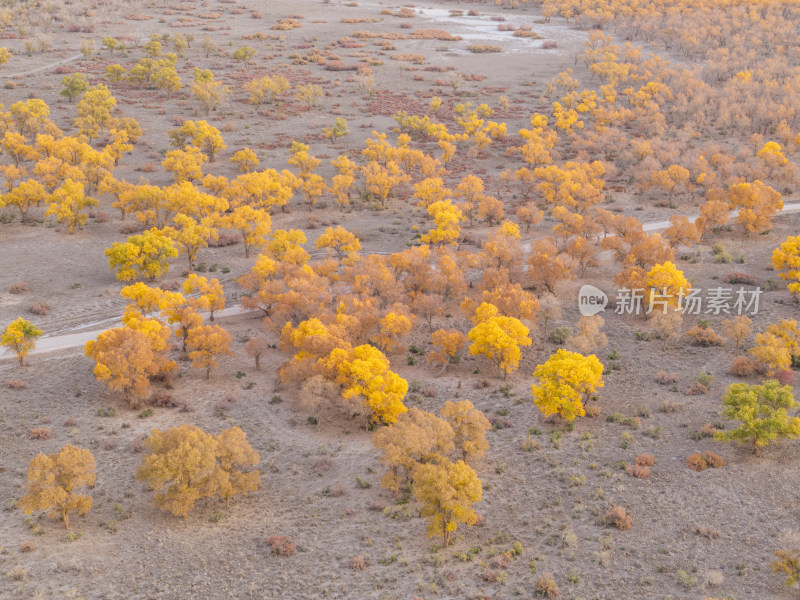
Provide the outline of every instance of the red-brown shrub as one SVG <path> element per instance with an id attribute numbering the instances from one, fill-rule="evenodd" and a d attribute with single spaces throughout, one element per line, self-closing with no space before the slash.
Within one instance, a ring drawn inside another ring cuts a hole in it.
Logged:
<path id="1" fill-rule="evenodd" d="M 745 378 L 753 375 L 755 371 L 755 367 L 754 360 L 748 357 L 740 356 L 734 359 L 730 368 L 730 373 L 735 376 Z"/>
<path id="2" fill-rule="evenodd" d="M 718 335 L 711 327 L 706 327 L 696 326 L 686 332 L 686 334 L 690 337 L 694 339 L 694 344 L 707 347 L 710 346 L 720 346 L 724 344 L 725 340 L 722 336 Z"/>
<path id="3" fill-rule="evenodd" d="M 698 453 L 693 453 L 686 459 L 687 465 L 692 470 L 700 472 L 704 470 L 708 467 L 707 461 Z"/>
<path id="4" fill-rule="evenodd" d="M 695 382 L 685 391 L 685 395 L 689 396 L 698 395 L 703 395 L 708 393 L 708 388 L 700 382 Z"/>
<path id="5" fill-rule="evenodd" d="M 633 477 L 640 479 L 645 479 L 649 478 L 650 472 L 649 466 L 631 465 L 626 466 L 626 474 Z"/>
<path id="6" fill-rule="evenodd" d="M 757 282 L 755 277 L 749 274 L 743 272 L 735 271 L 733 273 L 726 275 L 724 279 L 726 283 L 737 285 L 736 284 L 755 286 Z"/>
<path id="7" fill-rule="evenodd" d="M 151 396 L 151 404 L 156 407 L 167 407 L 167 408 L 176 406 L 173 395 L 167 391 L 159 389 L 153 392 Z"/>
<path id="8" fill-rule="evenodd" d="M 238 234 L 229 232 L 222 231 L 224 232 L 219 232 L 217 240 L 209 240 L 208 243 L 209 247 L 224 247 L 234 245 L 240 243 L 242 237 Z"/>
<path id="9" fill-rule="evenodd" d="M 21 294 L 25 293 L 29 291 L 29 289 L 26 283 L 22 281 L 18 281 L 9 287 L 9 293 L 14 294 Z"/>
<path id="10" fill-rule="evenodd" d="M 28 439 L 35 440 L 48 440 L 51 436 L 51 432 L 49 428 L 43 427 L 32 429 Z"/>
<path id="11" fill-rule="evenodd" d="M 368 565 L 366 558 L 362 555 L 354 557 L 350 560 L 349 565 L 350 568 L 355 571 L 362 571 L 366 569 Z"/>
<path id="12" fill-rule="evenodd" d="M 129 222 L 121 225 L 118 231 L 121 234 L 127 235 L 139 233 L 143 230 L 143 226 L 141 224 L 134 222 Z"/>
<path id="13" fill-rule="evenodd" d="M 632 517 L 629 516 L 623 507 L 616 505 L 612 505 L 604 519 L 605 524 L 616 527 L 622 531 L 630 529 L 632 526 Z"/>
<path id="14" fill-rule="evenodd" d="M 793 385 L 795 380 L 794 371 L 787 369 L 781 369 L 773 371 L 772 375 L 773 378 L 778 380 L 781 385 Z"/>
<path id="15" fill-rule="evenodd" d="M 295 544 L 290 540 L 288 536 L 272 536 L 266 540 L 271 549 L 272 553 L 281 556 L 289 556 L 293 555 L 296 549 Z"/>
<path id="16" fill-rule="evenodd" d="M 6 385 L 9 389 L 14 390 L 21 390 L 27 388 L 27 383 L 23 380 L 6 380 Z"/>
<path id="17" fill-rule="evenodd" d="M 47 302 L 41 301 L 37 301 L 30 305 L 28 309 L 30 313 L 40 316 L 46 316 L 49 312 L 51 310 L 51 306 Z"/>
<path id="18" fill-rule="evenodd" d="M 635 459 L 635 464 L 638 466 L 650 466 L 654 465 L 654 456 L 651 454 L 644 453 L 636 456 Z"/>
<path id="19" fill-rule="evenodd" d="M 673 373 L 669 373 L 665 371 L 659 371 L 656 375 L 656 382 L 660 384 L 665 385 L 673 384 L 677 382 L 677 376 Z"/>
<path id="20" fill-rule="evenodd" d="M 542 44 L 542 48 L 545 49 L 554 49 L 558 47 L 558 45 L 557 41 L 553 40 L 545 40 Z"/>
<path id="21" fill-rule="evenodd" d="M 712 452 L 708 451 L 704 454 L 704 458 L 708 466 L 712 468 L 720 468 L 726 466 L 726 461 L 720 456 Z"/>

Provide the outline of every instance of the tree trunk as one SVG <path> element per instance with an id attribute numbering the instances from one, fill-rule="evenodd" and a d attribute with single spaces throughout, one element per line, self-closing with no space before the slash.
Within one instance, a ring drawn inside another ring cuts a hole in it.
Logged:
<path id="1" fill-rule="evenodd" d="M 69 517 L 67 509 L 62 509 L 62 517 L 64 521 L 66 529 L 69 530 Z"/>

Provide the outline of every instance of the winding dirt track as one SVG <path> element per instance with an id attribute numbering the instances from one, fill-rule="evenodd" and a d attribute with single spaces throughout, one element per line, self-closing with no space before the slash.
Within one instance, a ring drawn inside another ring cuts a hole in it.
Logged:
<path id="1" fill-rule="evenodd" d="M 17 73 L 0 73 L 0 78 L 12 78 L 29 76 L 38 74 L 59 66 L 76 60 L 84 56 L 80 53 L 55 62 L 26 71 Z"/>
<path id="2" fill-rule="evenodd" d="M 66 334 L 60 334 L 42 337 L 37 343 L 36 347 L 28 354 L 33 355 L 82 347 L 90 340 L 96 339 L 99 334 L 109 329 L 117 327 L 121 324 L 120 316 L 103 321 L 88 323 L 84 327 L 89 327 L 103 323 L 109 323 L 111 327 L 95 328 L 90 330 Z M 259 312 L 245 309 L 238 304 L 215 312 L 215 318 L 221 318 Z M 666 229 L 670 224 L 669 220 L 662 220 L 643 224 L 643 230 L 650 232 Z M 800 203 L 790 203 L 783 206 L 776 216 L 800 211 Z M 16 359 L 14 353 L 7 349 L 0 348 L 0 362 Z M 688 218 L 693 222 L 698 217 L 696 215 Z M 79 329 L 82 327 L 78 326 L 71 329 Z M 737 215 L 732 213 L 731 218 Z"/>

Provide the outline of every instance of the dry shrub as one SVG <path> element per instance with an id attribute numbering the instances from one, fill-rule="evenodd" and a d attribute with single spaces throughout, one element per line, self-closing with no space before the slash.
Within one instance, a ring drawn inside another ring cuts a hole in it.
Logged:
<path id="1" fill-rule="evenodd" d="M 362 555 L 354 557 L 349 561 L 349 566 L 351 570 L 358 571 L 362 571 L 366 569 L 368 565 L 366 558 Z"/>
<path id="2" fill-rule="evenodd" d="M 712 437 L 719 430 L 710 423 L 706 423 L 700 428 L 699 432 L 702 437 Z"/>
<path id="3" fill-rule="evenodd" d="M 9 389 L 14 390 L 21 390 L 27 388 L 27 383 L 23 380 L 6 380 L 6 385 Z"/>
<path id="4" fill-rule="evenodd" d="M 585 411 L 585 416 L 592 418 L 593 417 L 597 417 L 600 413 L 599 409 L 597 407 L 590 405 L 588 405 L 584 407 Z"/>
<path id="5" fill-rule="evenodd" d="M 253 10 L 252 12 L 251 10 L 250 17 L 253 19 L 261 19 L 263 18 L 263 14 L 260 12 Z"/>
<path id="6" fill-rule="evenodd" d="M 686 335 L 693 338 L 695 344 L 706 347 L 711 346 L 720 346 L 725 343 L 725 339 L 719 335 L 710 327 L 695 326 L 687 331 Z"/>
<path id="7" fill-rule="evenodd" d="M 32 429 L 28 439 L 35 440 L 48 440 L 51 436 L 51 432 L 49 428 L 43 427 Z"/>
<path id="8" fill-rule="evenodd" d="M 616 505 L 612 505 L 607 514 L 605 515 L 604 520 L 605 524 L 615 527 L 622 531 L 631 529 L 632 525 L 632 517 L 628 515 L 624 507 Z"/>
<path id="9" fill-rule="evenodd" d="M 144 447 L 145 435 L 138 435 L 132 439 L 129 445 L 129 448 L 132 453 L 139 453 L 143 451 Z"/>
<path id="10" fill-rule="evenodd" d="M 272 536 L 268 538 L 267 542 L 273 554 L 280 556 L 289 556 L 293 555 L 296 549 L 295 545 L 288 536 Z"/>
<path id="11" fill-rule="evenodd" d="M 535 585 L 535 591 L 537 596 L 549 599 L 559 598 L 561 596 L 561 592 L 551 574 L 544 574 L 537 578 Z"/>
<path id="12" fill-rule="evenodd" d="M 433 39 L 441 41 L 458 41 L 462 39 L 460 36 L 453 35 L 446 31 L 438 29 L 421 29 L 410 33 L 409 37 L 413 39 L 424 39 L 429 40 Z"/>
<path id="13" fill-rule="evenodd" d="M 324 68 L 329 71 L 356 71 L 360 68 L 358 64 L 346 64 L 340 60 L 336 61 L 327 61 Z"/>
<path id="14" fill-rule="evenodd" d="M 693 453 L 686 459 L 687 465 L 689 468 L 695 471 L 700 472 L 708 468 L 708 464 L 701 454 L 697 453 Z"/>
<path id="15" fill-rule="evenodd" d="M 648 479 L 650 474 L 650 468 L 647 466 L 631 465 L 626 466 L 626 474 L 632 477 L 640 479 Z"/>
<path id="16" fill-rule="evenodd" d="M 730 368 L 730 373 L 737 377 L 746 378 L 752 376 L 755 371 L 755 361 L 749 357 L 739 356 L 734 359 Z"/>
<path id="17" fill-rule="evenodd" d="M 75 427 L 77 424 L 77 420 L 73 417 L 69 416 L 64 422 L 63 425 L 66 427 Z"/>
<path id="18" fill-rule="evenodd" d="M 793 370 L 788 369 L 778 369 L 773 372 L 772 375 L 773 378 L 778 380 L 782 386 L 788 385 L 793 386 L 795 378 Z"/>
<path id="19" fill-rule="evenodd" d="M 93 212 L 89 215 L 96 223 L 101 224 L 107 222 L 109 218 L 107 212 L 103 211 Z"/>
<path id="20" fill-rule="evenodd" d="M 636 455 L 635 460 L 635 464 L 638 466 L 654 466 L 654 455 L 647 453 Z"/>
<path id="21" fill-rule="evenodd" d="M 554 49 L 558 47 L 558 42 L 554 40 L 547 40 L 542 43 L 542 48 L 545 49 Z"/>
<path id="22" fill-rule="evenodd" d="M 467 47 L 468 51 L 472 53 L 498 53 L 502 52 L 502 48 L 500 47 L 487 44 L 472 44 Z"/>
<path id="23" fill-rule="evenodd" d="M 19 552 L 21 553 L 25 553 L 33 551 L 35 548 L 35 546 L 32 541 L 25 541 L 20 544 L 19 548 Z"/>
<path id="24" fill-rule="evenodd" d="M 281 19 L 276 24 L 271 27 L 272 30 L 277 30 L 282 31 L 291 30 L 297 28 L 301 28 L 302 26 L 299 22 L 293 19 Z"/>
<path id="25" fill-rule="evenodd" d="M 224 247 L 234 245 L 240 243 L 242 237 L 238 234 L 229 232 L 222 231 L 224 232 L 219 232 L 217 240 L 209 240 L 208 243 L 209 247 Z"/>
<path id="26" fill-rule="evenodd" d="M 542 39 L 542 36 L 535 32 L 521 29 L 514 32 L 513 35 L 514 37 L 534 39 Z"/>
<path id="27" fill-rule="evenodd" d="M 157 167 L 155 163 L 151 162 L 146 162 L 140 169 L 141 172 L 148 173 L 152 173 L 157 171 Z"/>
<path id="28" fill-rule="evenodd" d="M 656 382 L 662 385 L 666 385 L 673 384 L 677 382 L 677 376 L 673 373 L 669 373 L 665 371 L 659 371 L 656 375 Z"/>
<path id="29" fill-rule="evenodd" d="M 173 395 L 165 390 L 157 390 L 152 393 L 151 398 L 151 404 L 156 407 L 163 407 L 168 408 L 176 406 Z"/>
<path id="30" fill-rule="evenodd" d="M 346 489 L 343 484 L 339 483 L 334 486 L 330 489 L 329 494 L 332 497 L 340 497 L 346 494 Z"/>
<path id="31" fill-rule="evenodd" d="M 27 283 L 22 281 L 18 281 L 13 284 L 9 287 L 9 293 L 14 294 L 22 294 L 28 292 L 29 290 Z"/>
<path id="32" fill-rule="evenodd" d="M 670 400 L 666 400 L 660 405 L 659 410 L 660 412 L 670 414 L 679 412 L 682 408 L 682 404 Z"/>
<path id="33" fill-rule="evenodd" d="M 505 575 L 502 571 L 494 570 L 485 570 L 479 577 L 484 581 L 490 583 L 494 583 L 503 580 Z"/>
<path id="34" fill-rule="evenodd" d="M 700 382 L 695 382 L 683 393 L 687 396 L 702 395 L 708 394 L 708 388 Z"/>
<path id="35" fill-rule="evenodd" d="M 131 222 L 127 223 L 124 223 L 118 230 L 120 234 L 128 235 L 138 233 L 142 231 L 144 227 L 140 224 L 135 222 Z"/>
<path id="36" fill-rule="evenodd" d="M 710 451 L 708 451 L 704 454 L 704 458 L 708 466 L 712 468 L 721 468 L 726 465 L 726 461 L 720 456 Z"/>
<path id="37" fill-rule="evenodd" d="M 494 416 L 490 418 L 490 423 L 495 430 L 510 428 L 514 425 L 511 420 L 504 417 L 498 416 Z"/>
<path id="38" fill-rule="evenodd" d="M 718 539 L 721 535 L 719 531 L 715 528 L 711 526 L 698 524 L 694 526 L 693 532 L 698 535 L 710 539 Z"/>
<path id="39" fill-rule="evenodd" d="M 172 281 L 163 282 L 158 285 L 158 288 L 165 291 L 178 291 L 181 287 L 180 281 L 176 280 L 170 280 Z"/>
<path id="40" fill-rule="evenodd" d="M 743 272 L 735 271 L 725 276 L 724 281 L 727 283 L 737 285 L 737 284 L 755 286 L 757 282 L 755 277 L 749 274 Z"/>
<path id="41" fill-rule="evenodd" d="M 312 467 L 315 473 L 321 476 L 329 471 L 332 467 L 332 461 L 327 457 L 321 457 L 315 461 Z"/>
<path id="42" fill-rule="evenodd" d="M 29 312 L 38 316 L 46 316 L 49 312 L 51 310 L 51 306 L 47 302 L 43 301 L 37 301 L 30 305 L 28 309 Z"/>
<path id="43" fill-rule="evenodd" d="M 418 64 L 422 64 L 425 62 L 425 58 L 423 55 L 415 54 L 402 54 L 396 54 L 389 56 L 393 60 L 400 61 L 417 63 Z"/>
<path id="44" fill-rule="evenodd" d="M 489 561 L 489 567 L 492 569 L 508 569 L 511 563 L 512 559 L 509 552 L 505 552 L 492 557 Z"/>

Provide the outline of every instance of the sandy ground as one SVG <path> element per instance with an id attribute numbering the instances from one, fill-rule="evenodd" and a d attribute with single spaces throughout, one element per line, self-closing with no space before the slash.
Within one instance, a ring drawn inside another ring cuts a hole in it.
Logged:
<path id="1" fill-rule="evenodd" d="M 410 366 L 407 353 L 391 356 L 393 368 L 412 385 L 406 404 L 436 412 L 446 400 L 467 398 L 502 426 L 489 433 L 491 451 L 476 469 L 484 485 L 481 527 L 460 528 L 451 549 L 437 549 L 414 505 L 399 505 L 379 484 L 382 472 L 368 433 L 355 422 L 328 414 L 314 427 L 296 406 L 297 390 L 277 384 L 275 370 L 286 357 L 272 350 L 257 371 L 243 350 L 244 340 L 262 330 L 259 315 L 239 313 L 234 278 L 251 268 L 240 245 L 202 250 L 199 261 L 225 284 L 230 308 L 217 319 L 234 337 L 234 352 L 207 381 L 183 359 L 173 395 L 191 411 L 161 408 L 145 419 L 97 383 L 81 346 L 117 321 L 124 305 L 102 250 L 122 238 L 120 220 L 104 199 L 108 222 L 91 222 L 72 237 L 38 212 L 32 224 L 0 224 L 0 324 L 24 314 L 48 333 L 24 368 L 0 359 L 0 382 L 24 380 L 25 389 L 0 391 L 0 598 L 169 599 L 185 598 L 398 599 L 533 598 L 536 578 L 550 572 L 567 599 L 695 599 L 707 596 L 757 600 L 793 597 L 767 567 L 775 548 L 800 544 L 796 504 L 798 446 L 788 443 L 761 456 L 696 435 L 705 424 L 717 422 L 734 350 L 637 340 L 636 333 L 648 329 L 645 320 L 605 313 L 609 345 L 598 354 L 609 369 L 595 418 L 578 419 L 572 432 L 545 421 L 530 401 L 531 371 L 557 348 L 539 332 L 524 353 L 519 370 L 507 380 L 496 379 L 485 363 L 469 356 L 438 379 L 423 360 Z M 291 58 L 360 30 L 402 33 L 401 19 L 386 17 L 379 23 L 342 24 L 341 17 L 376 18 L 386 4 L 361 2 L 357 7 L 300 0 L 259 6 L 263 20 L 230 3 L 178 4 L 167 9 L 135 8 L 150 19 L 132 21 L 130 5 L 100 8 L 90 35 L 54 28 L 48 52 L 16 56 L 0 73 L 18 87 L 4 90 L 4 105 L 33 95 L 47 100 L 56 123 L 70 133 L 74 106 L 59 96 L 59 63 L 99 77 L 106 64 L 124 60 L 103 50 L 91 60 L 74 54 L 82 39 L 121 34 L 140 41 L 154 32 L 194 32 L 197 38 L 180 66 L 186 81 L 192 65 L 210 68 L 237 91 L 228 105 L 207 117 L 182 93 L 173 98 L 112 84 L 122 112 L 139 120 L 145 131 L 142 143 L 116 170 L 117 177 L 168 184 L 168 175 L 140 171 L 147 162 L 160 163 L 175 118 L 204 118 L 223 129 L 228 147 L 207 171 L 233 177 L 230 154 L 246 145 L 256 148 L 263 167 L 285 168 L 291 139 L 304 140 L 321 159 L 361 148 L 372 130 L 388 131 L 397 109 L 423 113 L 434 93 L 448 99 L 447 78 L 455 71 L 487 77 L 461 83 L 463 101 L 496 103 L 500 95 L 509 96 L 511 107 L 495 116 L 515 132 L 548 103 L 541 95 L 545 83 L 566 66 L 588 81 L 584 66 L 573 62 L 587 35 L 559 19 L 540 25 L 537 13 L 503 11 L 490 5 L 431 3 L 415 7 L 414 29 L 438 27 L 463 37 L 463 41 L 397 40 L 391 53 L 370 45 L 363 49 L 385 63 L 374 70 L 377 101 L 360 94 L 353 74 L 294 64 Z M 186 423 L 214 432 L 238 424 L 261 455 L 262 487 L 231 505 L 202 501 L 185 521 L 161 513 L 150 505 L 150 493 L 133 479 L 146 432 Z M 707 239 L 677 262 L 696 287 L 713 288 L 733 269 L 751 274 L 765 290 L 755 330 L 781 318 L 797 318 L 797 307 L 767 265 L 776 243 L 800 230 L 797 199 L 785 197 L 787 211 L 769 235 L 748 239 L 735 232 Z M 29 521 L 13 504 L 23 493 L 27 464 L 37 452 L 54 452 L 67 442 L 90 449 L 98 462 L 93 511 L 71 521 L 80 539 L 67 543 L 62 524 L 43 517 Z M 367 253 L 403 250 L 412 237 L 411 225 L 427 226 L 428 221 L 400 201 L 381 214 L 363 210 L 342 214 L 331 202 L 312 211 L 299 205 L 273 216 L 273 228 L 304 228 L 311 244 L 326 225 L 339 223 L 358 234 Z M 327 92 L 319 107 L 309 114 L 290 102 L 280 111 L 255 112 L 244 100 L 240 83 L 277 70 L 288 73 L 293 82 L 319 82 Z M 227 56 L 205 56 L 199 44 L 205 32 L 230 55 L 244 35 L 260 32 L 286 37 L 251 42 L 260 54 L 247 71 Z M 620 193 L 614 203 L 658 231 L 670 215 L 692 210 L 657 208 Z M 607 289 L 619 266 L 607 262 L 562 289 L 562 298 L 573 299 L 584 282 Z M 530 24 L 558 49 L 498 31 L 492 14 L 515 24 Z M 728 466 L 699 473 L 686 468 L 687 455 L 708 450 L 722 454 Z M 645 451 L 656 457 L 649 480 L 631 479 L 619 466 Z M 629 532 L 605 527 L 598 521 L 612 504 L 624 505 L 635 521 Z M 744 265 L 715 265 L 709 246 L 722 239 L 732 254 L 746 253 Z M 266 540 L 272 535 L 289 535 L 299 549 L 291 558 L 272 555 Z M 352 134 L 332 145 L 320 135 L 336 116 L 346 117 Z M 683 395 L 703 370 L 716 376 L 707 395 Z M 267 27 L 293 13 L 306 15 L 301 29 L 280 33 Z M 494 176 L 509 165 L 500 151 L 480 164 L 481 176 Z M 414 71 L 389 53 L 424 54 L 427 62 Z M 501 54 L 470 54 L 469 43 L 500 44 Z M 524 554 L 505 565 L 496 558 L 518 540 Z M 642 418 L 638 429 L 605 420 L 616 413 Z M 38 300 L 52 305 L 47 316 L 29 316 L 26 308 Z M 565 300 L 563 325 L 577 321 L 577 305 Z M 437 320 L 436 327 L 467 326 L 459 314 Z M 49 427 L 53 436 L 44 442 L 28 439 L 35 427 Z M 181 256 L 165 281 L 177 281 L 188 266 Z M 674 386 L 655 383 L 659 370 L 677 374 Z M 422 328 L 408 342 L 428 349 L 428 333 Z M 553 223 L 545 219 L 524 241 L 544 235 Z M 450 8 L 474 8 L 480 15 L 449 17 Z M 528 453 L 519 445 L 530 435 L 541 447 Z M 17 280 L 29 284 L 25 295 L 7 292 Z M 365 557 L 366 570 L 350 569 L 351 558 Z M 659 411 L 665 400 L 682 406 L 674 413 Z M 632 446 L 621 448 L 623 431 L 633 434 Z M 457 556 L 477 547 L 481 549 L 469 562 Z M 434 65 L 454 68 L 442 73 L 423 70 Z M 498 582 L 485 581 L 491 572 L 505 572 Z M 468 156 L 454 169 L 472 171 Z M 320 172 L 329 178 L 333 171 L 324 159 Z M 344 494 L 333 498 L 327 491 L 343 485 Z M 116 408 L 114 416 L 99 416 L 108 406 Z M 21 39 L 3 43 L 20 50 Z M 716 331 L 723 317 L 710 317 Z"/>

